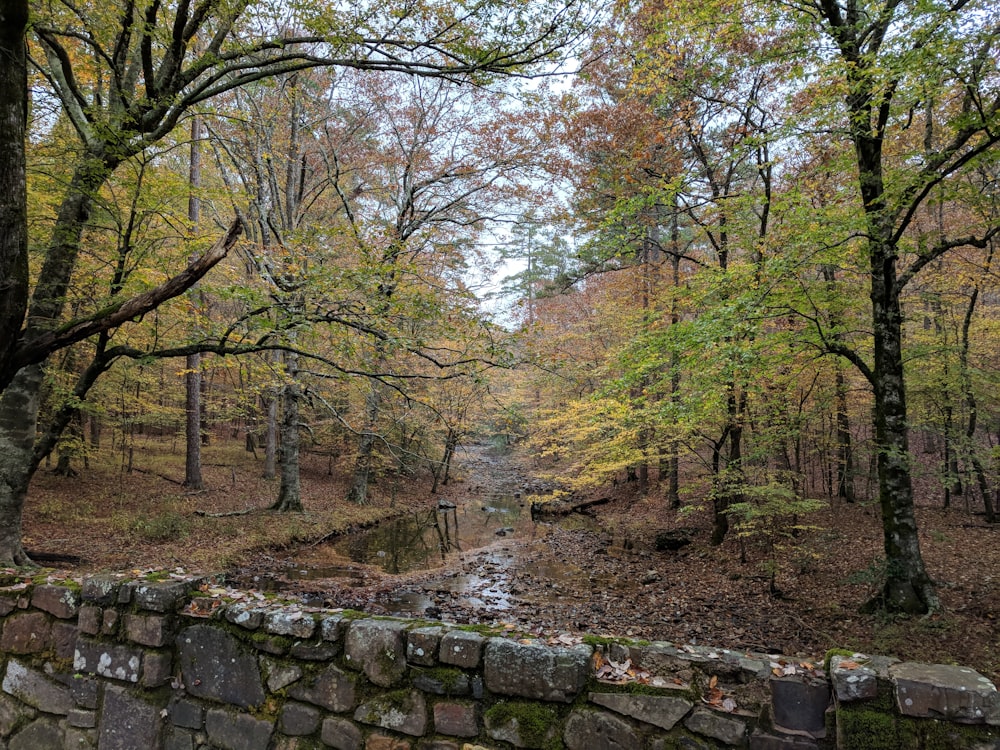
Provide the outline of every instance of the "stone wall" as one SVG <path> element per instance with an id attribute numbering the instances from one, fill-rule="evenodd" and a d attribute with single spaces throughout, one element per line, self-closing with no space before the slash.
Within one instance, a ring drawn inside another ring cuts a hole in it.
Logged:
<path id="1" fill-rule="evenodd" d="M 564 748 L 574 750 L 748 747 L 756 750 L 964 748 L 1000 750 L 1000 698 L 993 684 L 969 668 L 908 663 L 859 655 L 833 655 L 826 665 L 768 655 L 686 646 L 560 636 L 549 641 L 522 639 L 445 624 L 366 617 L 360 614 L 283 605 L 200 580 L 131 581 L 95 576 L 76 586 L 68 582 L 22 583 L 0 590 L 0 748 L 15 750 L 78 749 L 217 750 L 469 750 L 487 748 Z"/>

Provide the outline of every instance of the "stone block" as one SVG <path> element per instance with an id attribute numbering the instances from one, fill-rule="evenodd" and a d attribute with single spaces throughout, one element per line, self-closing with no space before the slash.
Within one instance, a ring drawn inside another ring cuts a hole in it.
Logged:
<path id="1" fill-rule="evenodd" d="M 329 665 L 310 680 L 292 686 L 288 694 L 297 700 L 303 701 L 320 706 L 334 712 L 344 712 L 352 710 L 356 705 L 356 695 L 354 678 L 333 665 Z"/>
<path id="2" fill-rule="evenodd" d="M 131 750 L 156 747 L 160 724 L 159 708 L 131 694 L 123 687 L 109 684 L 105 689 L 103 705 L 99 725 L 99 745 L 102 750 Z"/>
<path id="3" fill-rule="evenodd" d="M 299 667 L 295 665 L 286 665 L 276 661 L 264 657 L 261 661 L 266 678 L 267 689 L 272 692 L 276 692 L 290 685 L 300 679 L 303 674 L 303 670 Z"/>
<path id="4" fill-rule="evenodd" d="M 589 698 L 590 702 L 621 714 L 669 731 L 692 709 L 693 703 L 682 698 L 670 696 L 634 695 L 619 693 L 590 693 Z"/>
<path id="5" fill-rule="evenodd" d="M 204 624 L 200 624 L 183 629 L 177 637 L 178 654 L 183 682 L 190 694 L 196 697 L 212 699 L 248 708 L 262 704 L 265 697 L 261 675 L 256 658 L 245 650 L 235 638 L 219 628 Z"/>
<path id="6" fill-rule="evenodd" d="M 174 726 L 197 730 L 202 728 L 204 717 L 204 708 L 196 702 L 184 699 L 177 699 L 170 703 L 167 710 L 170 721 Z"/>
<path id="7" fill-rule="evenodd" d="M 479 733 L 479 714 L 477 705 L 469 702 L 440 701 L 433 706 L 434 731 L 438 733 L 458 737 L 473 737 Z"/>
<path id="8" fill-rule="evenodd" d="M 140 583 L 133 581 L 127 581 L 121 583 L 117 590 L 117 596 L 115 601 L 119 604 L 128 604 L 133 601 L 134 591 Z"/>
<path id="9" fill-rule="evenodd" d="M 566 723 L 563 737 L 567 750 L 592 750 L 638 748 L 642 746 L 641 738 L 628 722 L 606 712 L 582 709 L 572 712 Z M 530 747 L 539 747 L 537 744 Z"/>
<path id="10" fill-rule="evenodd" d="M 163 750 L 195 750 L 195 736 L 193 732 L 181 729 L 173 728 L 168 728 L 165 733 L 163 745 Z"/>
<path id="11" fill-rule="evenodd" d="M 312 617 L 300 611 L 273 610 L 266 613 L 264 617 L 263 626 L 264 630 L 269 633 L 297 638 L 310 638 L 315 630 L 315 622 Z"/>
<path id="12" fill-rule="evenodd" d="M 417 750 L 466 750 L 476 747 L 467 743 L 460 745 L 456 742 L 440 739 L 430 739 L 418 742 Z"/>
<path id="13" fill-rule="evenodd" d="M 770 682 L 772 714 L 774 723 L 778 729 L 794 732 L 803 732 L 817 738 L 825 737 L 826 727 L 825 715 L 831 699 L 830 685 L 825 679 L 797 676 L 773 677 Z"/>
<path id="14" fill-rule="evenodd" d="M 101 635 L 115 635 L 121 617 L 118 611 L 114 609 L 109 608 L 102 611 Z"/>
<path id="15" fill-rule="evenodd" d="M 511 744 L 519 748 L 540 748 L 557 747 L 560 728 L 560 716 L 554 707 L 536 703 L 501 701 L 492 706 L 484 715 L 486 733 L 490 738 Z"/>
<path id="16" fill-rule="evenodd" d="M 257 630 L 263 623 L 265 610 L 245 603 L 234 603 L 225 608 L 224 613 L 226 620 L 247 630 Z"/>
<path id="17" fill-rule="evenodd" d="M 411 750 L 412 745 L 409 741 L 376 733 L 369 736 L 365 744 L 365 750 Z"/>
<path id="18" fill-rule="evenodd" d="M 271 722 L 243 713 L 232 713 L 219 709 L 212 709 L 207 712 L 205 724 L 207 734 L 211 743 L 222 750 L 267 750 L 274 728 Z"/>
<path id="19" fill-rule="evenodd" d="M 900 711 L 903 715 L 928 718 L 945 719 L 965 723 L 987 723 L 1000 726 L 1000 696 L 994 684 L 987 678 L 969 667 L 904 662 L 890 667 L 889 672 L 895 684 L 897 703 Z"/>
<path id="20" fill-rule="evenodd" d="M 877 696 L 878 688 L 878 681 L 875 669 L 867 665 L 866 660 L 834 655 L 830 660 L 830 675 L 835 696 L 838 702 L 847 702 L 872 699 Z"/>
<path id="21" fill-rule="evenodd" d="M 122 581 L 114 576 L 100 575 L 94 575 L 84 579 L 82 584 L 81 595 L 83 602 L 102 607 L 114 604 L 118 599 L 118 591 Z"/>
<path id="22" fill-rule="evenodd" d="M 77 641 L 74 657 L 74 669 L 85 674 L 95 674 L 105 677 L 134 683 L 139 681 L 142 658 L 142 651 L 122 644 L 112 644 L 81 638 Z"/>
<path id="23" fill-rule="evenodd" d="M 659 641 L 640 646 L 639 645 L 629 646 L 626 658 L 631 660 L 633 667 L 640 668 L 654 675 L 665 676 L 690 667 L 691 661 L 683 657 L 692 655 L 678 649 L 668 642 Z M 625 660 L 620 655 L 615 661 L 621 662 Z"/>
<path id="24" fill-rule="evenodd" d="M 171 651 L 161 650 L 163 651 L 146 651 L 144 655 L 141 681 L 142 687 L 155 688 L 165 684 L 173 678 L 173 660 Z"/>
<path id="25" fill-rule="evenodd" d="M 337 644 L 326 642 L 321 642 L 317 643 L 305 641 L 301 641 L 293 643 L 289 651 L 289 655 L 293 658 L 310 661 L 329 661 L 336 657 L 339 652 L 339 648 Z"/>
<path id="26" fill-rule="evenodd" d="M 479 668 L 485 641 L 484 637 L 478 633 L 469 631 L 453 630 L 446 633 L 441 640 L 439 652 L 440 663 L 471 669 Z"/>
<path id="27" fill-rule="evenodd" d="M 154 615 L 150 616 L 130 614 L 125 616 L 125 633 L 128 640 L 148 647 L 162 647 L 172 639 L 173 633 L 173 622 L 169 617 L 161 615 Z"/>
<path id="28" fill-rule="evenodd" d="M 77 622 L 80 632 L 87 635 L 99 635 L 103 619 L 103 610 L 97 606 L 84 604 L 80 609 Z"/>
<path id="29" fill-rule="evenodd" d="M 75 624 L 68 622 L 56 621 L 51 624 L 52 645 L 57 659 L 72 659 L 74 655 L 76 642 L 78 635 L 78 629 Z"/>
<path id="30" fill-rule="evenodd" d="M 352 668 L 362 670 L 371 682 L 382 687 L 390 687 L 400 682 L 406 670 L 405 623 L 398 621 L 376 620 L 361 620 L 352 622 L 348 629 L 345 645 L 345 660 Z"/>
<path id="31" fill-rule="evenodd" d="M 805 737 L 788 735 L 776 735 L 763 732 L 758 730 L 751 735 L 749 745 L 750 750 L 819 750 L 819 746 L 814 739 Z"/>
<path id="32" fill-rule="evenodd" d="M 553 648 L 537 644 L 523 644 L 503 638 L 490 638 L 486 645 L 484 661 L 484 675 L 487 689 L 495 693 L 549 701 L 572 702 L 586 685 L 590 667 L 590 648 L 585 646 L 572 648 Z M 442 653 L 446 649 L 442 641 Z"/>
<path id="33" fill-rule="evenodd" d="M 350 621 L 340 614 L 336 614 L 324 617 L 320 621 L 320 632 L 322 640 L 332 642 L 340 641 L 344 639 Z"/>
<path id="34" fill-rule="evenodd" d="M 37 710 L 1 693 L 0 692 L 0 738 L 6 738 L 18 727 L 35 718 Z"/>
<path id="35" fill-rule="evenodd" d="M 4 692 L 33 707 L 47 713 L 65 716 L 74 706 L 73 698 L 68 688 L 49 679 L 46 675 L 12 658 L 8 660 L 1 687 Z"/>
<path id="36" fill-rule="evenodd" d="M 91 677 L 87 677 L 80 675 L 71 680 L 69 684 L 69 689 L 72 697 L 78 707 L 89 709 L 96 709 L 98 705 L 98 701 L 101 684 L 96 678 Z"/>
<path id="37" fill-rule="evenodd" d="M 76 616 L 80 606 L 81 596 L 79 591 L 65 586 L 51 585 L 39 585 L 33 589 L 31 597 L 32 606 L 50 614 L 60 619 L 70 619 Z"/>
<path id="38" fill-rule="evenodd" d="M 742 720 L 733 716 L 699 706 L 685 721 L 685 727 L 694 733 L 717 740 L 725 745 L 734 746 L 744 746 L 746 742 L 747 726 Z"/>
<path id="39" fill-rule="evenodd" d="M 423 672 L 417 671 L 413 678 L 413 686 L 424 692 L 444 696 L 466 696 L 472 692 L 472 686 L 468 675 L 458 670 L 448 670 L 440 669 L 432 672 Z"/>
<path id="40" fill-rule="evenodd" d="M 280 636 L 268 636 L 270 637 L 259 639 L 255 639 L 252 644 L 254 648 L 261 652 L 275 656 L 284 656 L 288 651 L 288 647 L 287 638 Z"/>
<path id="41" fill-rule="evenodd" d="M 71 709 L 67 715 L 67 722 L 70 726 L 80 728 L 93 728 L 97 726 L 97 714 L 95 710 Z"/>
<path id="42" fill-rule="evenodd" d="M 321 731 L 321 740 L 324 744 L 337 750 L 359 750 L 362 746 L 362 733 L 353 723 L 345 719 L 330 717 L 323 720 Z"/>
<path id="43" fill-rule="evenodd" d="M 5 616 L 17 609 L 17 597 L 2 595 L 4 596 L 0 596 L 0 616 Z"/>
<path id="44" fill-rule="evenodd" d="M 174 581 L 167 582 L 145 583 L 136 585 L 134 591 L 134 598 L 135 606 L 139 609 L 163 613 L 173 612 L 180 608 L 188 597 L 189 589 L 187 583 Z"/>
<path id="45" fill-rule="evenodd" d="M 65 730 L 58 722 L 49 717 L 39 717 L 14 734 L 10 739 L 6 747 L 10 750 L 35 750 L 64 748 L 65 739 Z"/>
<path id="46" fill-rule="evenodd" d="M 22 612 L 10 616 L 4 621 L 2 635 L 0 639 L 0 651 L 5 653 L 22 654 L 37 654 L 49 649 L 52 645 L 50 620 L 46 615 L 40 612 Z"/>
<path id="47" fill-rule="evenodd" d="M 377 695 L 370 700 L 358 706 L 353 716 L 356 721 L 413 736 L 421 736 L 425 733 L 427 724 L 427 705 L 423 694 L 416 690 L 407 692 Z"/>
<path id="48" fill-rule="evenodd" d="M 406 655 L 408 663 L 424 666 L 434 666 L 437 658 L 438 648 L 442 635 L 442 627 L 424 627 L 408 631 L 406 645 Z"/>
<path id="49" fill-rule="evenodd" d="M 354 720 L 362 723 L 391 730 L 416 737 L 421 737 L 427 729 L 427 702 L 420 690 L 412 690 L 408 692 L 398 692 L 385 695 L 377 695 L 359 706 L 354 713 Z"/>
<path id="50" fill-rule="evenodd" d="M 301 703 L 288 702 L 283 706 L 280 714 L 278 728 L 282 733 L 292 736 L 300 736 L 309 735 L 316 731 L 320 724 L 320 713 L 318 709 Z"/>
<path id="51" fill-rule="evenodd" d="M 71 727 L 67 727 L 65 731 L 65 743 L 63 747 L 67 750 L 98 750 L 99 735 L 96 729 L 91 729 Z"/>

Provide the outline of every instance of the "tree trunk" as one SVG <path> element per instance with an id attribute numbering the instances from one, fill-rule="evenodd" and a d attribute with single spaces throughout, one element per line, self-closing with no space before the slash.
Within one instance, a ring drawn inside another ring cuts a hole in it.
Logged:
<path id="1" fill-rule="evenodd" d="M 263 475 L 265 479 L 273 479 L 276 475 L 276 462 L 278 434 L 277 418 L 278 414 L 278 402 L 277 395 L 272 392 L 266 399 L 265 456 Z"/>
<path id="2" fill-rule="evenodd" d="M 28 484 L 35 468 L 33 454 L 41 387 L 44 379 L 41 365 L 30 365 L 18 371 L 0 396 L 0 525 L 0 565 L 31 565 L 20 544 L 21 517 Z M 83 227 L 89 217 L 94 195 L 115 165 L 94 152 L 88 152 L 76 168 L 66 195 L 60 207 L 50 243 L 30 304 L 25 339 L 29 341 L 42 334 L 61 317 L 70 280 L 79 250 Z"/>
<path id="3" fill-rule="evenodd" d="M 965 444 L 969 460 L 972 465 L 983 502 L 986 519 L 990 524 L 999 522 L 997 510 L 994 506 L 985 469 L 976 451 L 975 438 L 978 426 L 978 404 L 973 388 L 968 365 L 969 335 L 972 319 L 979 295 L 979 286 L 973 289 L 963 320 L 960 344 L 960 375 L 968 416 Z M 992 258 L 992 251 L 987 262 L 987 268 Z"/>
<path id="4" fill-rule="evenodd" d="M 201 469 L 201 431 L 202 397 L 201 355 L 197 353 L 187 355 L 185 373 L 186 401 L 186 428 L 185 432 L 186 446 L 185 477 L 183 486 L 195 490 L 205 489 Z M 192 231 L 196 229 L 200 216 L 200 200 L 197 191 L 201 184 L 200 131 L 200 118 L 196 116 L 192 119 L 189 170 L 188 220 Z M 193 304 L 197 304 L 197 293 L 192 289 L 189 293 Z"/>
<path id="5" fill-rule="evenodd" d="M 186 414 L 186 428 L 185 432 L 186 454 L 184 487 L 195 490 L 205 489 L 201 469 L 201 421 L 200 417 L 201 389 L 200 354 L 187 355 L 185 376 L 186 396 L 185 406 Z"/>
<path id="6" fill-rule="evenodd" d="M 22 512 L 32 467 L 40 388 L 43 376 L 41 365 L 32 365 L 21 370 L 0 396 L 0 566 L 34 566 L 24 551 L 21 542 Z"/>
<path id="7" fill-rule="evenodd" d="M 286 356 L 286 368 L 288 380 L 282 390 L 281 446 L 280 451 L 280 485 L 278 498 L 271 509 L 284 512 L 302 512 L 303 508 L 301 500 L 299 463 L 300 455 L 299 424 L 299 405 L 300 389 L 297 379 L 298 355 L 290 352 Z"/>
<path id="8" fill-rule="evenodd" d="M 373 381 L 366 396 L 364 428 L 359 438 L 358 451 L 350 488 L 347 494 L 347 500 L 357 504 L 366 504 L 368 500 L 367 494 L 374 457 L 374 448 L 377 436 L 378 418 L 381 407 L 381 396 L 380 383 Z"/>
<path id="9" fill-rule="evenodd" d="M 837 496 L 846 503 L 855 503 L 855 498 L 852 437 L 848 409 L 847 389 L 844 374 L 838 361 L 835 365 L 836 424 L 837 460 Z"/>
<path id="10" fill-rule="evenodd" d="M 0 84 L 0 390 L 14 374 L 8 366 L 9 358 L 18 340 L 26 309 L 29 288 L 27 234 L 25 138 L 27 113 L 27 66 L 25 32 L 28 16 L 28 0 L 0 0 Z"/>
<path id="11" fill-rule="evenodd" d="M 915 614 L 937 609 L 939 603 L 933 584 L 925 569 L 920 549 L 914 506 L 907 428 L 907 413 L 902 352 L 902 319 L 895 267 L 896 249 L 873 238 L 870 242 L 871 274 L 871 292 L 874 338 L 874 354 L 873 387 L 875 399 L 875 429 L 880 507 L 881 506 L 887 578 L 879 600 L 888 610 Z"/>

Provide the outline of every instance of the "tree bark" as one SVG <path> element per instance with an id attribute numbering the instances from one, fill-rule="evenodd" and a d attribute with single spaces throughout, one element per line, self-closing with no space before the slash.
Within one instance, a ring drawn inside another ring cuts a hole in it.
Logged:
<path id="1" fill-rule="evenodd" d="M 381 407 L 381 398 L 380 383 L 372 381 L 365 400 L 365 421 L 363 430 L 359 438 L 357 455 L 351 485 L 347 494 L 347 500 L 357 504 L 366 504 L 368 500 L 367 494 L 374 458 L 374 448 L 377 436 L 378 418 Z"/>
<path id="2" fill-rule="evenodd" d="M 280 486 L 278 498 L 272 507 L 273 510 L 285 512 L 303 512 L 299 467 L 300 451 L 299 428 L 299 407 L 300 387 L 297 381 L 298 369 L 298 355 L 289 351 L 286 355 L 286 370 L 288 381 L 282 389 L 282 410 L 280 460 Z"/>
<path id="3" fill-rule="evenodd" d="M 186 398 L 185 402 L 186 418 L 186 428 L 185 432 L 186 452 L 184 487 L 194 490 L 204 490 L 204 483 L 201 469 L 202 394 L 201 353 L 192 353 L 186 357 L 185 378 Z M 192 119 L 189 170 L 188 220 L 192 231 L 196 228 L 200 217 L 200 199 L 197 191 L 201 186 L 200 120 L 197 116 Z M 192 289 L 191 296 L 192 305 L 197 305 L 197 296 Z"/>
<path id="4" fill-rule="evenodd" d="M 278 432 L 278 399 L 272 388 L 266 399 L 265 453 L 263 475 L 265 479 L 272 479 L 276 476 Z"/>
<path id="5" fill-rule="evenodd" d="M 25 30 L 28 18 L 28 0 L 0 0 L 0 121 L 0 390 L 14 374 L 7 365 L 18 339 L 27 307 L 29 278 L 28 274 L 25 139 L 27 112 L 27 68 Z"/>
<path id="6" fill-rule="evenodd" d="M 908 440 L 906 399 L 902 352 L 902 317 L 895 270 L 896 249 L 873 238 L 869 244 L 871 263 L 871 293 L 874 339 L 873 387 L 875 399 L 875 429 L 880 505 L 882 514 L 886 577 L 880 600 L 888 610 L 912 614 L 923 613 L 940 606 L 933 584 L 926 571 L 922 557 L 915 515 Z"/>
<path id="7" fill-rule="evenodd" d="M 186 356 L 185 387 L 186 391 L 185 408 L 186 414 L 185 427 L 185 439 L 186 451 L 184 487 L 194 490 L 204 489 L 204 485 L 201 468 L 201 408 L 201 378 L 200 365 L 201 355 L 196 353 Z"/>

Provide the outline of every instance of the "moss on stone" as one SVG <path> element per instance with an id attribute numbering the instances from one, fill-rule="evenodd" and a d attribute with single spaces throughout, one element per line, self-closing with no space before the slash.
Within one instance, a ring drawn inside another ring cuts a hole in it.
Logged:
<path id="1" fill-rule="evenodd" d="M 910 717 L 902 717 L 899 722 L 901 747 L 918 747 L 924 750 L 956 750 L 960 748 L 989 747 L 991 742 L 996 742 L 1000 736 L 1000 732 L 984 725 L 970 725 L 932 719 L 925 719 Z"/>
<path id="2" fill-rule="evenodd" d="M 848 649 L 838 648 L 832 648 L 826 652 L 823 663 L 825 672 L 829 675 L 831 667 L 831 661 L 834 656 L 848 657 L 848 658 L 853 656 L 855 652 Z"/>
<path id="3" fill-rule="evenodd" d="M 550 738 L 549 733 L 559 722 L 561 718 L 557 709 L 539 703 L 501 700 L 489 708 L 484 715 L 488 723 L 494 726 L 498 726 L 516 722 L 517 730 L 522 741 L 529 747 L 547 750 L 558 750 L 564 747 L 562 741 L 558 734 Z"/>
<path id="4" fill-rule="evenodd" d="M 872 707 L 870 703 L 842 706 L 837 711 L 838 738 L 844 750 L 897 750 L 908 745 L 900 745 L 899 729 L 896 716 L 890 713 L 880 711 Z"/>
<path id="5" fill-rule="evenodd" d="M 412 674 L 425 676 L 441 685 L 447 695 L 451 695 L 460 679 L 466 674 L 459 669 L 440 666 L 428 668 L 411 668 Z"/>

